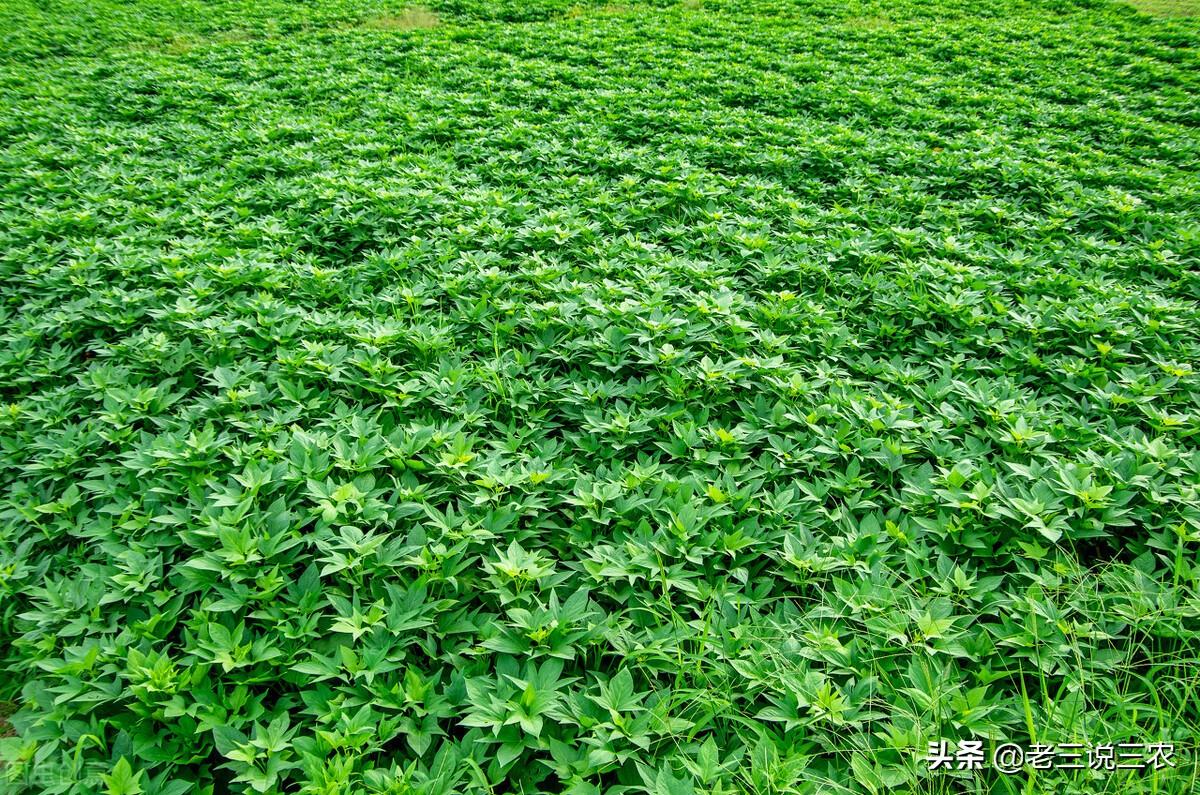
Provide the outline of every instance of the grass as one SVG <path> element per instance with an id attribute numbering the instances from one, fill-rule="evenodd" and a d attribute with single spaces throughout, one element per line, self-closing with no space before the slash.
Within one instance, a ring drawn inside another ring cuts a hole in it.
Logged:
<path id="1" fill-rule="evenodd" d="M 571 18 L 576 18 L 601 14 L 603 15 L 624 14 L 632 13 L 635 9 L 631 6 L 619 4 L 606 4 L 599 6 L 589 5 L 591 6 L 580 5 L 572 6 L 566 13 L 566 17 Z"/>
<path id="2" fill-rule="evenodd" d="M 1200 0 L 1125 0 L 1131 5 L 1142 13 L 1154 16 L 1167 18 L 1174 17 L 1195 17 L 1200 16 Z"/>
<path id="3" fill-rule="evenodd" d="M 852 17 L 846 19 L 844 24 L 848 27 L 861 30 L 889 30 L 895 28 L 895 23 L 887 17 L 882 15 L 872 15 L 874 16 Z"/>
<path id="4" fill-rule="evenodd" d="M 354 1 L 8 0 L 0 11 L 0 347 L 0 790 L 35 793 L 405 793 L 629 795 L 964 793 L 1192 795 L 1197 789 L 1200 621 L 1200 22 L 1188 16 L 1155 19 L 1108 0 L 661 0 L 615 5 L 595 0 Z M 948 747 L 1170 745 L 1173 764 L 1131 769 L 929 769 L 929 746 Z"/>
<path id="5" fill-rule="evenodd" d="M 431 28 L 437 26 L 440 21 L 436 13 L 424 7 L 409 7 L 397 13 L 369 17 L 363 21 L 362 26 L 367 29 L 382 30 L 395 30 L 402 31 Z"/>

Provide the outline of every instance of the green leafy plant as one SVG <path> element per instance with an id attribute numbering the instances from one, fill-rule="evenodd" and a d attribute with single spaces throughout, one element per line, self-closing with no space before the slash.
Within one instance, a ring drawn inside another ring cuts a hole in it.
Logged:
<path id="1" fill-rule="evenodd" d="M 148 795 L 266 793 L 715 795 L 729 793 L 1195 793 L 1198 785 L 1200 606 L 1200 28 L 1195 18 L 1155 19 L 1107 0 L 810 1 L 441 0 L 419 7 L 392 1 L 8 0 L 0 5 L 0 652 L 0 779 L 11 792 Z M 1143 770 L 930 770 L 924 755 L 938 740 L 1025 744 L 1173 743 L 1175 766 Z"/>

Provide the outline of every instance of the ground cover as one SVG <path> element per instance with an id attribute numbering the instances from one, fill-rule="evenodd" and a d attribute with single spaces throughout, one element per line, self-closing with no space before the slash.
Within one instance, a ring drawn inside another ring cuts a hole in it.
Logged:
<path id="1" fill-rule="evenodd" d="M 0 53 L 0 702 L 0 774 L 15 791 L 381 793 L 1195 792 L 1200 711 L 1200 375 L 1200 21 L 1107 2 L 756 0 L 609 4 L 540 0 L 447 0 L 418 8 L 395 2 L 3 1 Z M 1120 769 L 929 770 L 928 747 L 938 743 L 1172 744 L 1173 766 Z"/>

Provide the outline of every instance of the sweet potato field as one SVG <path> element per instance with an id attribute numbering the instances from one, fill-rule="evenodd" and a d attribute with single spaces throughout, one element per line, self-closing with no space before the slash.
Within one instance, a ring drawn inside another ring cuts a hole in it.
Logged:
<path id="1" fill-rule="evenodd" d="M 416 7 L 394 0 L 0 0 L 0 792 L 60 794 L 701 795 L 1197 793 L 1200 722 L 1200 17 L 1156 15 L 1110 0 L 657 0 L 618 5 L 568 0 L 443 0 Z M 1006 771 L 995 752 L 1018 746 L 1025 761 Z"/>

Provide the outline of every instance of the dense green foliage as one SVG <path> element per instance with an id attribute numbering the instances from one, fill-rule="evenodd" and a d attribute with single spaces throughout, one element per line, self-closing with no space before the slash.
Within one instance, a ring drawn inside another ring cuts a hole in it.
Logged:
<path id="1" fill-rule="evenodd" d="M 607 6 L 558 0 L 442 0 L 438 26 L 406 31 L 401 2 L 0 1 L 0 76 L 0 699 L 14 702 L 0 779 L 27 792 L 572 793 L 1194 792 L 1200 713 L 1200 21 L 1156 20 L 1106 2 L 747 0 Z M 1180 763 L 1162 771 L 927 771 L 927 743 L 944 737 L 1051 743 L 1174 741 Z"/>

